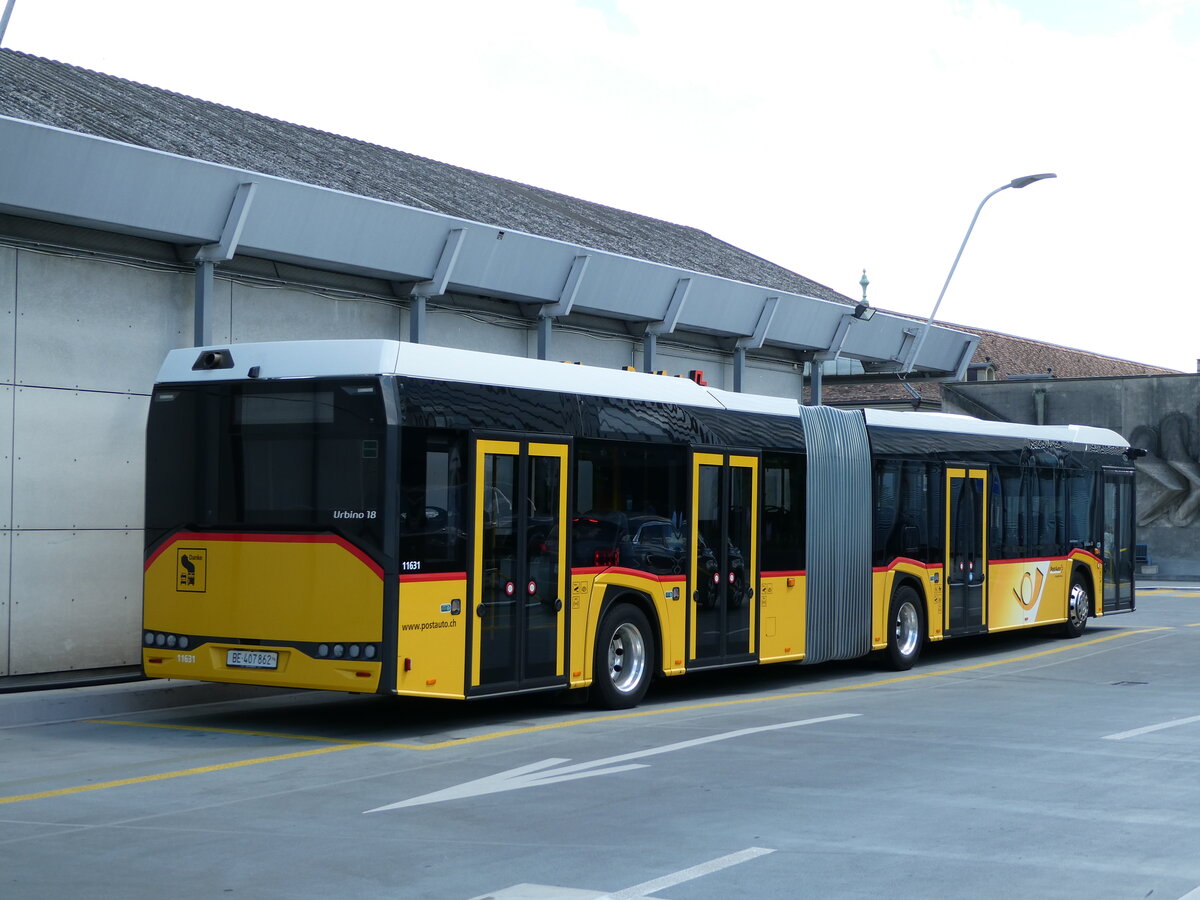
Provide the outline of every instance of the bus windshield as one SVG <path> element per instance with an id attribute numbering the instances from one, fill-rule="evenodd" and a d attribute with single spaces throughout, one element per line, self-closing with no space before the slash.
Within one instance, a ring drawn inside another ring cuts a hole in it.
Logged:
<path id="1" fill-rule="evenodd" d="M 367 379 L 159 386 L 154 393 L 149 413 L 147 475 L 147 540 L 150 545 L 180 526 L 197 529 L 316 531 L 339 533 L 366 549 L 379 550 L 383 543 L 383 452 L 386 417 L 379 381 Z"/>

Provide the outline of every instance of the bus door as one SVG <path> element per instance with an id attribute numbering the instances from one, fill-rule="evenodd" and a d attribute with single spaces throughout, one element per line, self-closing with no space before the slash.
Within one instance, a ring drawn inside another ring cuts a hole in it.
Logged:
<path id="1" fill-rule="evenodd" d="M 692 458 L 692 488 L 690 526 L 690 585 L 692 594 L 688 660 L 700 666 L 752 660 L 757 650 L 754 639 L 757 602 L 757 553 L 759 457 L 747 454 L 696 452 Z"/>
<path id="2" fill-rule="evenodd" d="M 471 689 L 477 694 L 565 684 L 565 599 L 567 587 L 567 474 L 568 444 L 563 441 L 481 440 L 474 443 L 474 517 L 471 592 L 474 613 L 469 668 Z"/>
<path id="3" fill-rule="evenodd" d="M 1102 476 L 1103 493 L 1102 498 L 1103 543 L 1102 551 L 1103 569 L 1103 593 L 1102 608 L 1105 613 L 1130 611 L 1134 609 L 1134 472 L 1127 470 L 1104 469 Z"/>
<path id="4" fill-rule="evenodd" d="M 947 529 L 945 578 L 946 602 L 946 619 L 944 626 L 948 633 L 983 629 L 987 585 L 986 581 L 987 565 L 986 549 L 987 469 L 947 467 L 946 524 Z"/>

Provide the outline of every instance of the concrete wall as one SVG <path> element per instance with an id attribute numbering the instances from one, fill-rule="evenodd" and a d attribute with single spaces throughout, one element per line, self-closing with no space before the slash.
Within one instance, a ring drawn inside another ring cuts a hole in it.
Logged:
<path id="1" fill-rule="evenodd" d="M 0 277 L 6 326 L 4 379 L 3 442 L 8 469 L 2 483 L 4 580 L 0 589 L 0 634 L 4 640 L 0 673 L 16 675 L 132 664 L 139 660 L 139 639 L 143 456 L 142 441 L 149 388 L 158 365 L 155 354 L 179 343 L 190 324 L 189 282 L 178 273 L 152 264 L 136 265 L 8 247 L 0 249 Z"/>
<path id="2" fill-rule="evenodd" d="M 944 410 L 1030 423 L 1098 425 L 1116 430 L 1134 445 L 1149 451 L 1137 464 L 1138 543 L 1145 543 L 1161 577 L 1200 578 L 1200 374 L 1096 379 L 1059 379 L 947 385 L 944 394 Z"/>
<path id="3" fill-rule="evenodd" d="M 140 239 L 0 216 L 0 677 L 133 665 L 140 661 L 144 432 L 149 393 L 162 358 L 169 349 L 192 345 L 194 274 L 174 247 Z M 316 338 L 402 338 L 408 334 L 408 310 L 386 282 L 240 259 L 217 269 L 209 323 L 213 343 Z M 430 303 L 426 324 L 429 343 L 531 357 L 537 354 L 537 322 L 511 305 L 446 296 Z M 611 368 L 642 364 L 642 347 L 636 324 L 626 333 L 598 333 L 587 322 L 557 326 L 550 356 Z M 686 347 L 659 338 L 658 367 L 680 375 L 701 368 L 712 386 L 732 388 L 732 353 L 716 348 Z M 795 363 L 760 359 L 747 366 L 747 391 L 798 397 L 802 386 Z"/>

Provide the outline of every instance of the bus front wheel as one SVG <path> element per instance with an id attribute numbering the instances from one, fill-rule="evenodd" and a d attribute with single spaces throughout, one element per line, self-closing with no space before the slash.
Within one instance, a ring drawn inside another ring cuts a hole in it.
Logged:
<path id="1" fill-rule="evenodd" d="M 924 636 L 924 620 L 921 600 L 916 590 L 909 585 L 903 585 L 894 592 L 890 605 L 888 624 L 888 639 L 886 655 L 890 667 L 897 670 L 908 670 L 913 666 L 920 654 Z"/>
<path id="2" fill-rule="evenodd" d="M 1081 636 L 1086 629 L 1088 617 L 1091 613 L 1091 601 L 1090 594 L 1082 578 L 1076 577 L 1073 581 L 1068 599 L 1067 618 L 1063 628 L 1064 637 L 1073 638 Z"/>
<path id="3" fill-rule="evenodd" d="M 649 686 L 654 655 L 654 639 L 646 616 L 635 606 L 623 603 L 615 606 L 605 615 L 597 635 L 593 673 L 593 692 L 598 705 L 608 709 L 622 709 L 636 706 L 643 698 Z"/>

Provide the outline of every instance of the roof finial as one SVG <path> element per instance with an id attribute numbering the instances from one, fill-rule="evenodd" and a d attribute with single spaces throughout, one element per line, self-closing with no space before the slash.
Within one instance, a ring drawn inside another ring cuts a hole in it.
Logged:
<path id="1" fill-rule="evenodd" d="M 863 291 L 863 295 L 862 299 L 864 303 L 867 301 L 867 288 L 869 284 L 869 281 L 867 277 L 865 268 L 864 267 L 860 284 Z"/>

